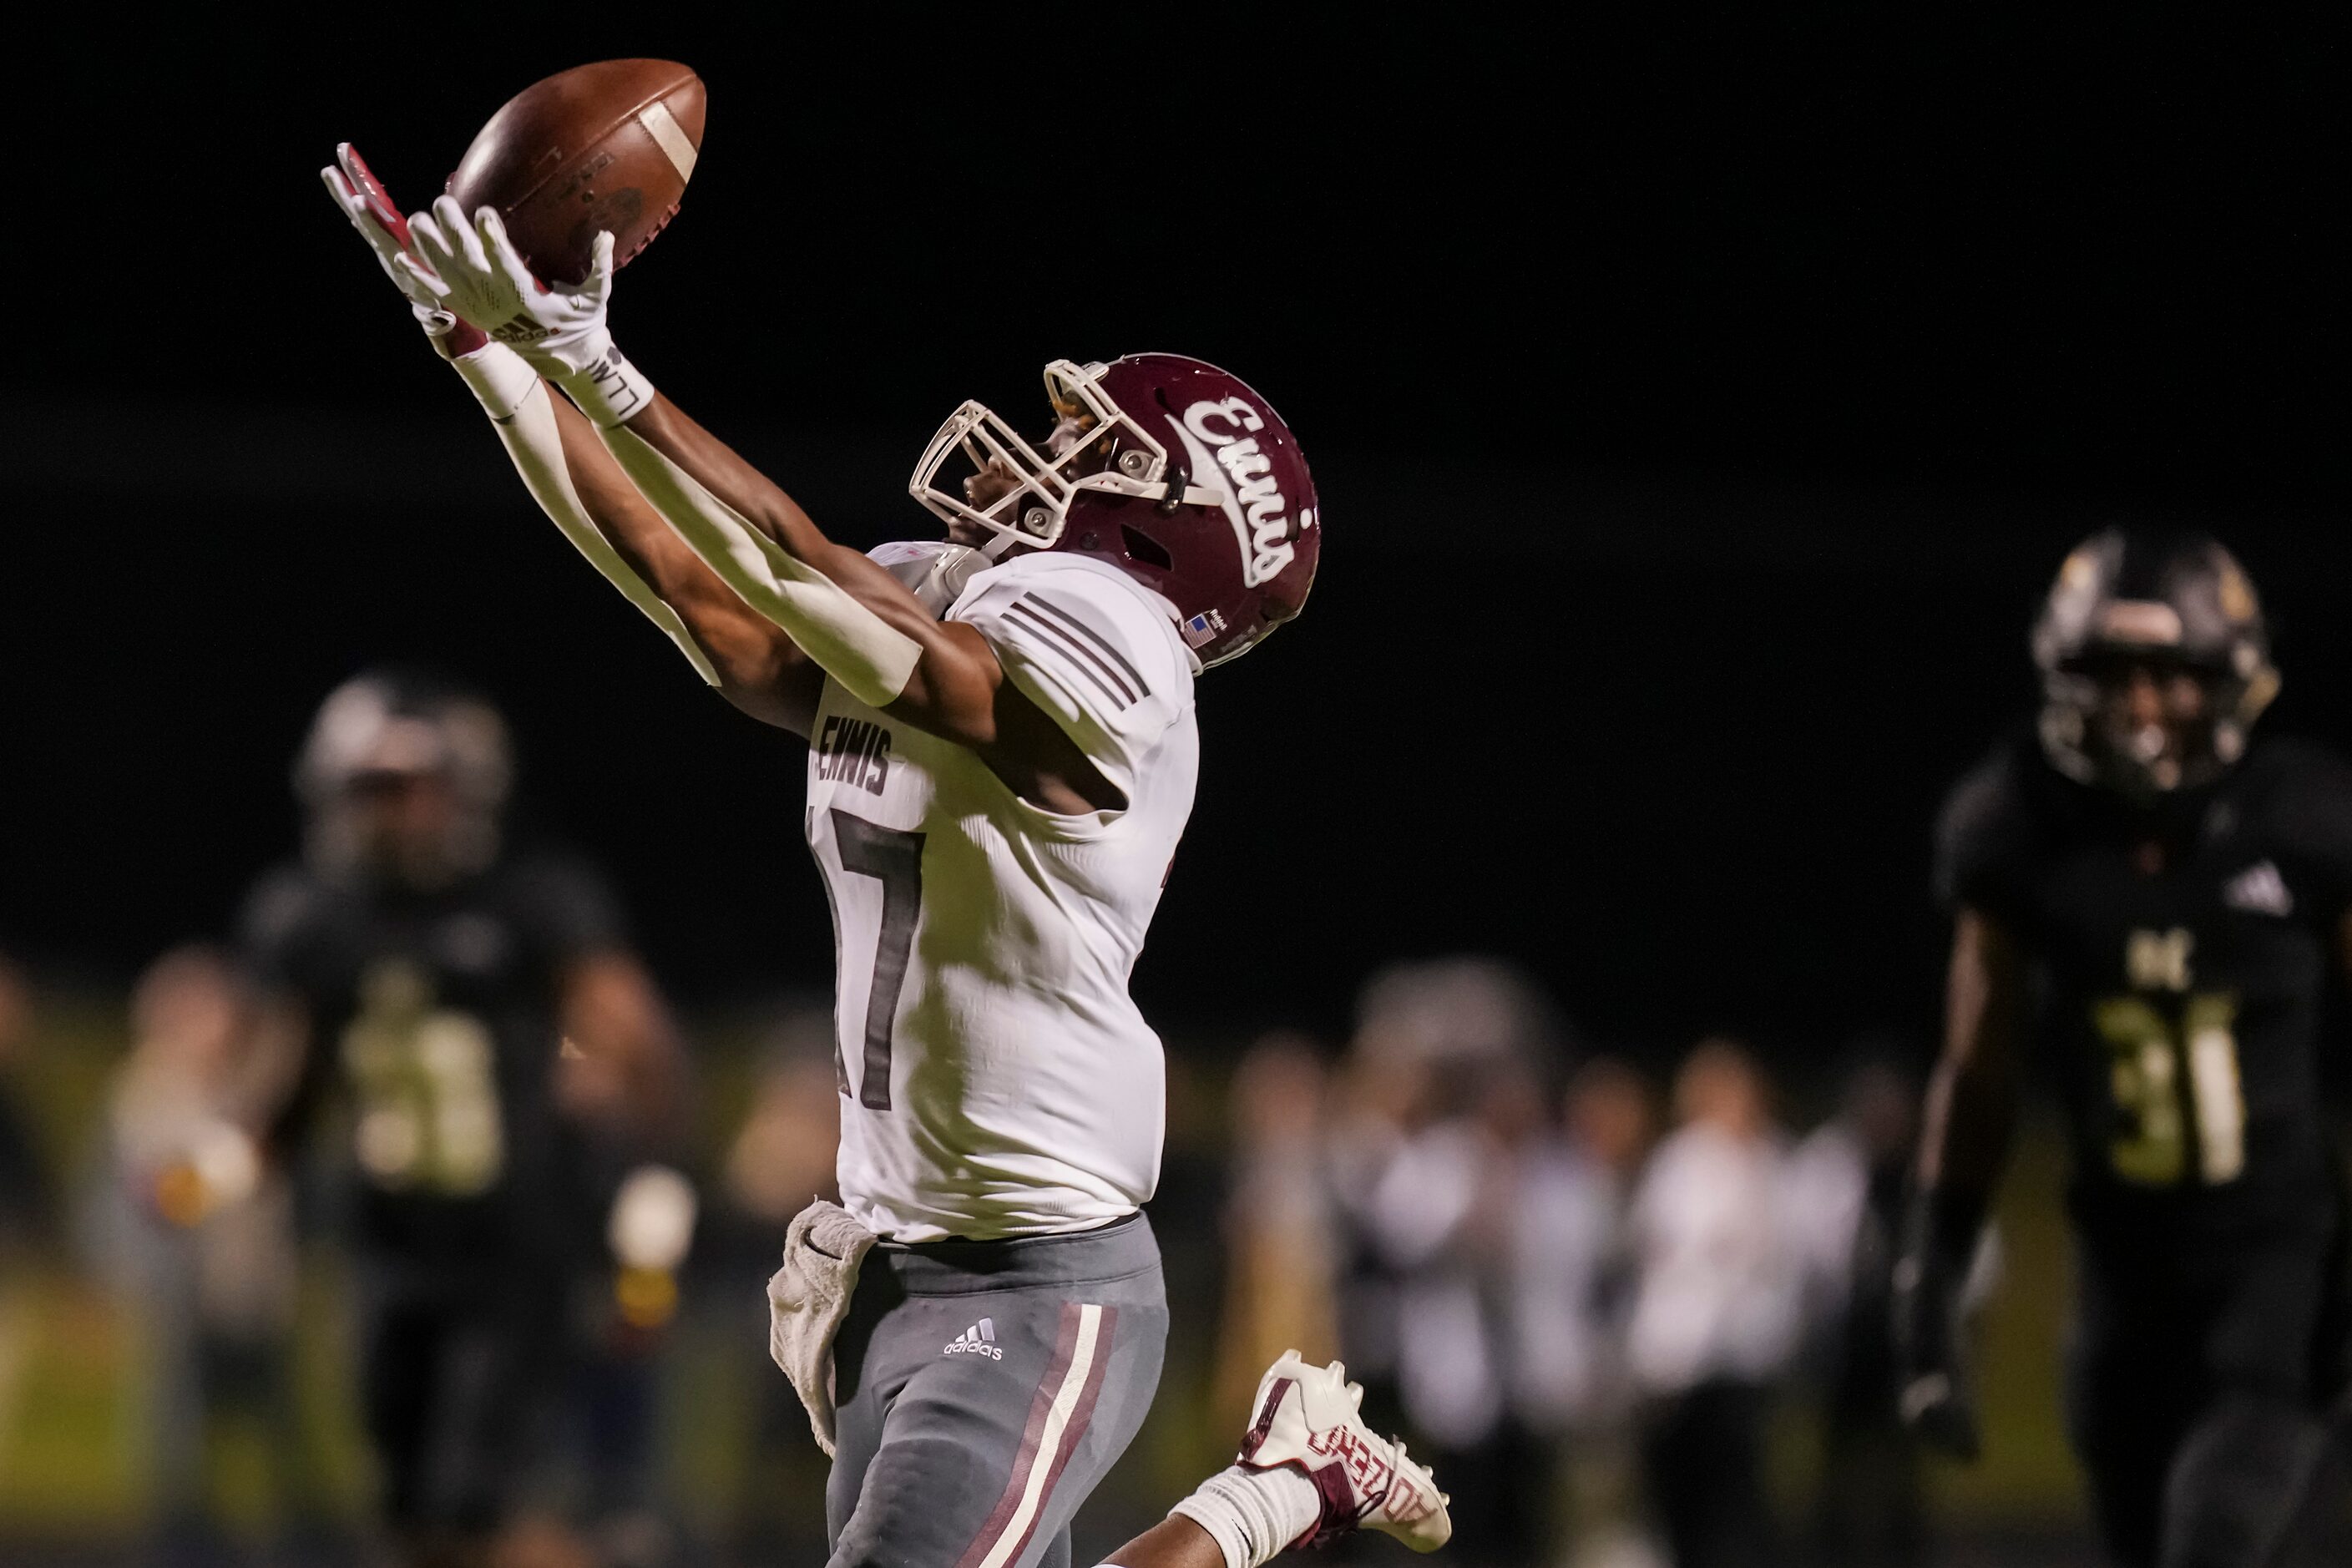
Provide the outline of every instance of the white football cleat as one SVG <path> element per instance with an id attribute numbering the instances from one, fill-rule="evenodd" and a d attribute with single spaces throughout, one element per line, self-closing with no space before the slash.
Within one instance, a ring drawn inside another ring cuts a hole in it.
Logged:
<path id="1" fill-rule="evenodd" d="M 1309 1367 L 1293 1349 L 1277 1359 L 1261 1380 L 1255 1401 L 1255 1418 L 1238 1456 L 1239 1464 L 1256 1469 L 1292 1465 L 1313 1481 L 1322 1500 L 1321 1516 L 1315 1527 L 1290 1545 L 1296 1548 L 1319 1545 L 1358 1528 L 1373 1528 L 1393 1536 L 1416 1552 L 1428 1552 L 1446 1543 L 1452 1532 L 1446 1496 L 1438 1490 L 1430 1470 L 1408 1459 L 1402 1442 L 1379 1436 L 1363 1425 L 1360 1414 L 1362 1387 L 1346 1381 L 1344 1367 L 1337 1361 L 1323 1368 Z"/>

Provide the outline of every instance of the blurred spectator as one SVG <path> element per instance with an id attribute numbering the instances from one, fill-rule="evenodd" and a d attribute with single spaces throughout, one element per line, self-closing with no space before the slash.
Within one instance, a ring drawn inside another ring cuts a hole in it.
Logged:
<path id="1" fill-rule="evenodd" d="M 1561 1457 L 1560 1495 L 1568 1523 L 1557 1559 L 1582 1568 L 1646 1568 L 1657 1561 L 1643 1520 L 1635 1398 L 1623 1342 L 1636 1277 L 1627 1219 L 1637 1181 L 1656 1133 L 1653 1090 L 1638 1072 L 1618 1059 L 1600 1056 L 1582 1064 L 1570 1080 L 1564 1104 L 1566 1157 L 1573 1176 L 1547 1203 L 1541 1184 L 1529 1200 L 1531 1208 L 1558 1207 L 1559 1218 L 1549 1227 L 1549 1249 L 1532 1249 L 1530 1276 L 1549 1289 L 1549 1303 L 1531 1302 L 1524 1320 L 1575 1341 L 1586 1369 L 1561 1409 L 1568 1437 Z"/>
<path id="2" fill-rule="evenodd" d="M 158 958 L 137 984 L 131 999 L 132 1048 L 115 1077 L 108 1100 L 107 1199 L 102 1203 L 106 1258 L 148 1349 L 150 1458 L 164 1560 L 182 1563 L 231 1562 L 230 1532 L 209 1487 L 207 1460 L 227 1423 L 241 1418 L 257 1428 L 278 1521 L 315 1523 L 322 1499 L 309 1458 L 294 1387 L 292 1338 L 299 1283 L 290 1185 L 282 1172 L 266 1167 L 246 1128 L 253 1110 L 259 1016 L 254 995 L 223 952 L 188 946 Z"/>
<path id="3" fill-rule="evenodd" d="M 677 1272 L 695 1228 L 698 1197 L 680 1169 L 690 1162 L 692 1090 L 684 1047 L 659 998 L 632 964 L 582 965 L 562 994 L 554 1094 L 557 1110 L 578 1133 L 579 1183 L 606 1219 L 601 1247 L 593 1237 L 573 1290 L 572 1319 L 580 1352 L 570 1372 L 569 1463 L 575 1499 L 569 1510 L 583 1521 L 603 1563 L 613 1568 L 656 1568 L 677 1555 L 677 1530 L 656 1493 L 660 1373 L 680 1298 Z"/>
<path id="4" fill-rule="evenodd" d="M 1409 1430 L 1428 1446 L 1456 1500 L 1454 1552 L 1464 1563 L 1531 1563 L 1554 1533 L 1549 1520 L 1553 1468 L 1547 1434 L 1585 1375 L 1572 1338 L 1523 1321 L 1531 1301 L 1548 1312 L 1558 1309 L 1541 1278 L 1523 1279 L 1528 1260 L 1553 1244 L 1544 1231 L 1554 1222 L 1578 1226 L 1590 1205 L 1560 1193 L 1575 1169 L 1561 1163 L 1548 1114 L 1544 1077 L 1557 1068 L 1562 1050 L 1548 1005 L 1525 977 L 1493 961 L 1461 959 L 1394 967 L 1366 986 L 1334 1139 L 1334 1183 L 1353 1258 L 1342 1300 L 1342 1336 L 1350 1368 L 1399 1405 Z M 1523 1208 L 1530 1181 L 1548 1179 L 1547 1201 Z M 1550 1358 L 1539 1371 L 1529 1366 L 1530 1354 Z"/>
<path id="5" fill-rule="evenodd" d="M 1638 1173 L 1653 1135 L 1649 1091 L 1637 1074 L 1613 1058 L 1599 1058 L 1580 1068 L 1565 1098 L 1562 1135 L 1546 1138 L 1528 1163 L 1518 1205 L 1521 1307 L 1517 1315 L 1524 1402 L 1556 1426 L 1580 1432 L 1616 1424 L 1631 1405 L 1622 1338 L 1632 1277 L 1624 1220 Z"/>
<path id="6" fill-rule="evenodd" d="M 821 1562 L 826 1552 L 823 1497 L 827 1470 L 802 1405 L 784 1377 L 765 1363 L 768 1309 L 763 1284 L 778 1265 L 791 1219 L 813 1200 L 837 1197 L 835 1170 L 840 1104 L 832 1009 L 824 1000 L 788 1005 L 765 1034 L 748 1113 L 724 1151 L 718 1198 L 699 1267 L 708 1287 L 714 1339 L 751 1385 L 742 1485 L 730 1509 L 734 1552 L 745 1563 Z"/>
<path id="7" fill-rule="evenodd" d="M 1885 1058 L 1864 1058 L 1844 1079 L 1838 1114 L 1803 1140 L 1791 1157 L 1785 1209 L 1802 1266 L 1806 1336 L 1822 1400 L 1822 1453 L 1815 1516 L 1815 1559 L 1828 1568 L 1905 1568 L 1920 1561 L 1925 1547 L 1919 1449 L 1897 1415 L 1897 1386 L 1892 1343 L 1892 1273 L 1915 1133 L 1916 1090 L 1903 1073 Z"/>
<path id="8" fill-rule="evenodd" d="M 750 1111 L 724 1154 L 723 1190 L 730 1212 L 746 1228 L 761 1233 L 755 1246 L 762 1282 L 776 1265 L 791 1219 L 810 1203 L 835 1193 L 835 1161 L 839 1131 L 839 1090 L 832 1062 L 833 1026 L 830 1008 L 814 1004 L 792 1007 L 770 1032 Z"/>
<path id="9" fill-rule="evenodd" d="M 1325 1179 L 1328 1075 L 1313 1042 L 1297 1034 L 1276 1033 L 1261 1039 L 1244 1055 L 1234 1076 L 1231 1090 L 1232 1200 L 1225 1219 L 1229 1257 L 1226 1300 L 1217 1343 L 1214 1406 L 1220 1412 L 1245 1409 L 1265 1365 L 1288 1348 L 1318 1363 L 1341 1354 L 1336 1305 L 1338 1255 L 1331 1196 Z"/>
<path id="10" fill-rule="evenodd" d="M 1629 1202 L 1657 1131 L 1652 1088 L 1635 1069 L 1612 1057 L 1595 1057 L 1582 1065 L 1570 1079 L 1565 1099 L 1564 1119 L 1570 1143 L 1593 1168 L 1606 1177 L 1620 1202 Z"/>
<path id="11" fill-rule="evenodd" d="M 1233 1216 L 1252 1202 L 1235 1180 L 1236 1137 L 1232 1073 L 1181 1035 L 1164 1051 L 1167 1126 L 1159 1184 L 1144 1208 L 1161 1250 L 1163 1272 L 1181 1299 L 1171 1313 L 1151 1422 L 1091 1496 L 1075 1534 L 1074 1561 L 1093 1563 L 1135 1533 L 1108 1528 L 1105 1520 L 1153 1520 L 1165 1513 L 1169 1498 L 1189 1492 L 1204 1468 L 1221 1468 L 1232 1460 L 1232 1431 L 1249 1421 L 1251 1386 L 1219 1385 L 1224 1303 L 1235 1300 Z M 1274 1300 L 1269 1316 L 1312 1312 L 1318 1295 L 1328 1308 L 1331 1279 L 1310 1253 L 1292 1308 Z M 1318 1246 L 1327 1258 L 1337 1258 L 1337 1237 L 1327 1230 Z"/>
<path id="12" fill-rule="evenodd" d="M 1632 1373 L 1647 1400 L 1643 1459 L 1650 1496 L 1677 1568 L 1722 1568 L 1776 1561 L 1762 1482 L 1762 1439 L 1771 1387 L 1791 1357 L 1797 1325 L 1798 1271 L 1781 1213 L 1786 1156 L 1769 1114 L 1764 1080 L 1744 1047 L 1719 1037 L 1701 1043 L 1683 1064 L 1675 1084 L 1675 1129 L 1654 1152 L 1635 1196 L 1632 1221 L 1640 1272 L 1627 1343 Z"/>

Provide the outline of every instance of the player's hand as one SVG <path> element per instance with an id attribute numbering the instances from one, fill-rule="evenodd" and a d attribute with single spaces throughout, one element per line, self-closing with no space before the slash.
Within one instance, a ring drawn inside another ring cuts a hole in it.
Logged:
<path id="1" fill-rule="evenodd" d="M 354 147 L 347 142 L 337 146 L 337 163 L 321 169 L 321 176 L 331 198 L 376 258 L 378 264 L 407 300 L 421 326 L 437 341 L 474 335 L 459 314 L 447 308 L 419 273 L 399 265 L 408 251 L 406 225 Z M 447 342 L 448 352 L 462 353 L 479 344 L 478 340 L 465 346 Z"/>
<path id="2" fill-rule="evenodd" d="M 1932 1247 L 1908 1251 L 1895 1268 L 1894 1331 L 1900 1418 L 1926 1445 L 1952 1457 L 1972 1462 L 1980 1453 L 1981 1436 L 1960 1307 L 1958 1273 L 1936 1258 Z"/>
<path id="3" fill-rule="evenodd" d="M 492 339 L 511 345 L 544 372 L 578 374 L 596 364 L 612 346 L 605 318 L 612 280 L 614 237 L 600 232 L 593 246 L 591 275 L 577 289 L 564 293 L 545 289 L 531 274 L 509 241 L 497 209 L 486 205 L 469 220 L 451 197 L 443 195 L 427 213 L 414 214 L 408 220 L 413 254 L 394 259 L 412 279 L 433 293 L 438 304 L 470 321 L 480 322 Z"/>

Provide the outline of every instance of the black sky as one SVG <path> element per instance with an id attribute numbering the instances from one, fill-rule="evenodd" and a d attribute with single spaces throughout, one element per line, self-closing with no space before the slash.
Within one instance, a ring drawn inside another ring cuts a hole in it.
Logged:
<path id="1" fill-rule="evenodd" d="M 824 979 L 823 900 L 799 849 L 795 752 L 722 709 L 535 518 L 463 399 L 319 192 L 314 170 L 348 137 L 417 205 L 502 98 L 551 69 L 620 53 L 682 58 L 709 83 L 709 138 L 681 217 L 618 282 L 615 330 L 657 382 L 860 543 L 919 529 L 903 473 L 938 418 L 967 395 L 1022 406 L 1045 360 L 1167 347 L 1229 363 L 1280 405 L 1316 462 L 1332 538 L 1312 616 L 1202 688 L 1203 800 L 1137 984 L 1163 1016 L 1337 1023 L 1363 970 L 1388 955 L 1490 945 L 1528 959 L 1597 1033 L 1658 1038 L 1726 1023 L 1790 1042 L 1931 1015 L 1935 926 L 1922 892 L 1926 820 L 1943 784 L 2023 700 L 2022 620 L 2071 539 L 2117 515 L 2201 520 L 2241 546 L 2281 620 L 2289 724 L 2352 737 L 2344 669 L 2347 95 L 2342 26 L 2161 7 L 2063 22 L 2025 8 L 1823 7 L 1643 11 L 1639 26 L 1397 24 L 1335 9 L 867 9 L 768 30 L 548 14 L 527 42 L 418 45 L 394 21 L 157 34 L 122 22 L 37 35 L 31 137 L 19 145 L 4 468 L 14 545 L 4 685 L 10 834 L 0 939 L 53 963 L 112 973 L 223 918 L 255 866 L 292 843 L 284 761 L 325 687 L 374 657 L 424 657 L 475 673 L 515 712 L 532 816 L 615 867 L 658 962 L 691 994 Z"/>

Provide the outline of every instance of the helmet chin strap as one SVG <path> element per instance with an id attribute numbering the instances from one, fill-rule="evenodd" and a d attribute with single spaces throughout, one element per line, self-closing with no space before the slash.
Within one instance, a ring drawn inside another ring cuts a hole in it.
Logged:
<path id="1" fill-rule="evenodd" d="M 1154 507 L 1157 514 L 1164 517 L 1172 515 L 1186 500 L 1190 477 L 1181 455 L 1171 454 L 1169 460 L 1169 474 L 1163 499 Z"/>

